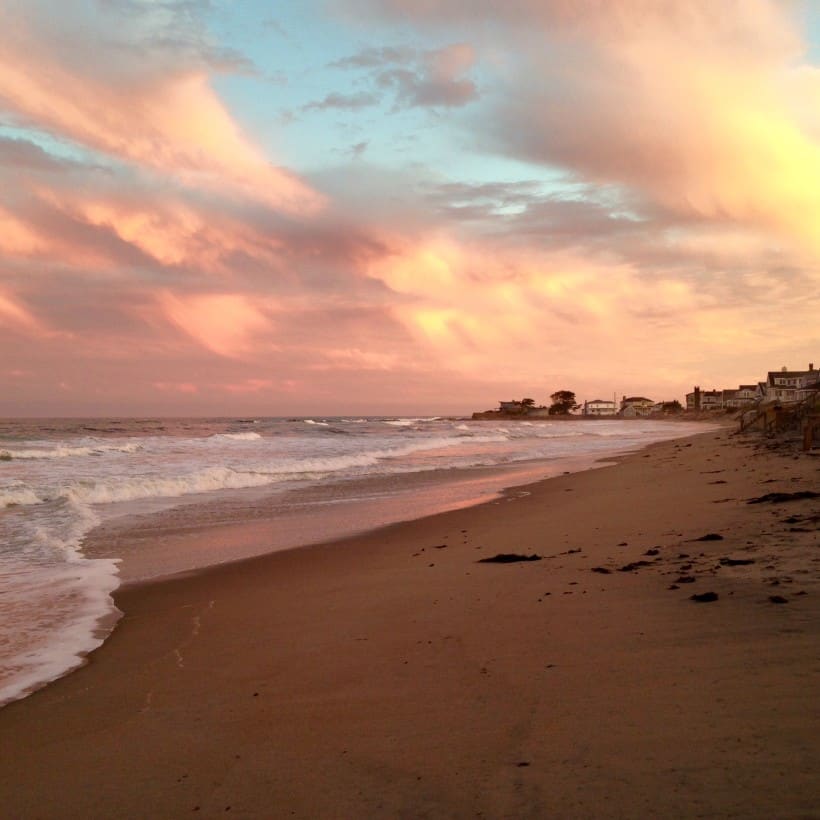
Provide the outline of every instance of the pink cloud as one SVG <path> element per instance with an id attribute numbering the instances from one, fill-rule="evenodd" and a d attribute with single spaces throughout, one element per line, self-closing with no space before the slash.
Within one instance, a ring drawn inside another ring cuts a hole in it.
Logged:
<path id="1" fill-rule="evenodd" d="M 219 385 L 220 389 L 232 394 L 255 394 L 261 391 L 268 391 L 274 388 L 275 384 L 273 380 L 269 379 L 250 378 L 240 382 Z"/>
<path id="2" fill-rule="evenodd" d="M 149 169 L 172 175 L 187 185 L 238 194 L 289 212 L 312 213 L 323 206 L 324 198 L 290 172 L 272 165 L 242 132 L 210 86 L 208 75 L 202 66 L 181 56 L 175 65 L 165 53 L 163 72 L 157 72 L 133 44 L 124 44 L 109 72 L 101 64 L 93 74 L 83 70 L 87 32 L 68 25 L 58 33 L 32 10 L 29 15 L 0 10 L 0 23 L 7 35 L 0 40 L 0 101 L 18 120 Z M 102 49 L 97 60 L 104 62 L 107 54 Z"/>
<path id="3" fill-rule="evenodd" d="M 0 103 L 13 120 L 116 158 L 104 166 L 60 159 L 24 140 L 0 140 L 0 345 L 17 371 L 30 375 L 0 395 L 0 406 L 67 412 L 296 412 L 464 411 L 525 390 L 542 400 L 558 387 L 596 394 L 617 388 L 678 398 L 694 381 L 758 378 L 757 368 L 816 357 L 817 325 L 820 103 L 818 73 L 800 62 L 801 43 L 783 5 L 754 0 L 745 3 L 512 0 L 507 3 L 397 1 L 378 3 L 382 15 L 431 29 L 442 49 L 372 48 L 335 66 L 389 75 L 385 87 L 405 105 L 447 106 L 447 127 L 461 123 L 476 147 L 548 167 L 552 188 L 538 169 L 521 181 L 454 182 L 448 168 L 377 168 L 378 134 L 365 134 L 373 160 L 315 174 L 330 198 L 269 165 L 217 97 L 209 80 L 216 68 L 195 35 L 171 48 L 135 36 L 144 20 L 100 40 L 102 54 L 87 62 L 78 30 L 94 21 L 65 19 L 51 27 L 24 14 L 0 13 Z M 326 108 L 369 102 L 365 96 L 325 96 Z M 56 374 L 72 388 L 63 405 L 54 399 Z M 101 4 L 104 14 L 133 4 Z M 119 59 L 104 51 L 113 37 Z"/>
<path id="4" fill-rule="evenodd" d="M 768 0 L 646 0 L 511 0 L 502 4 L 467 0 L 351 0 L 353 5 L 389 19 L 450 33 L 459 27 L 476 32 L 475 45 L 483 69 L 493 72 L 501 84 L 493 106 L 483 113 L 487 148 L 546 166 L 566 168 L 586 183 L 625 186 L 651 206 L 681 217 L 745 224 L 803 244 L 816 254 L 820 252 L 820 74 L 802 62 L 806 48 L 799 33 L 793 6 Z"/>
<path id="5" fill-rule="evenodd" d="M 424 365 L 429 373 L 437 367 L 457 373 L 457 380 L 485 379 L 489 385 L 501 378 L 523 383 L 558 362 L 580 390 L 595 390 L 595 384 L 611 384 L 617 369 L 618 379 L 641 380 L 642 389 L 664 389 L 672 396 L 709 360 L 708 350 L 734 349 L 764 362 L 774 340 L 790 336 L 769 300 L 741 303 L 727 293 L 720 279 L 710 283 L 659 274 L 648 275 L 629 265 L 575 251 L 500 248 L 491 242 L 459 244 L 445 238 L 432 236 L 422 244 L 394 245 L 395 254 L 373 263 L 368 270 L 404 298 L 394 301 L 393 312 L 417 344 L 438 365 Z M 805 325 L 806 344 L 817 332 L 809 329 L 815 309 L 812 298 L 776 281 L 768 283 L 769 292 L 790 303 L 791 327 Z"/>
<path id="6" fill-rule="evenodd" d="M 14 300 L 10 295 L 0 292 L 0 321 L 27 330 L 33 330 L 37 328 L 39 324 L 32 313 Z"/>
<path id="7" fill-rule="evenodd" d="M 35 231 L 28 225 L 0 206 L 0 249 L 4 254 L 23 255 L 29 255 L 37 252 L 42 248 L 43 244 Z"/>
<path id="8" fill-rule="evenodd" d="M 74 221 L 114 234 L 121 241 L 136 248 L 163 267 L 187 265 L 204 272 L 218 273 L 230 270 L 226 260 L 233 252 L 243 252 L 267 260 L 272 267 L 277 263 L 279 244 L 274 237 L 261 235 L 223 210 L 216 215 L 188 203 L 178 192 L 168 191 L 160 201 L 151 201 L 149 191 L 114 192 L 103 190 L 96 194 L 91 192 L 46 190 L 39 190 L 40 200 Z"/>
<path id="9" fill-rule="evenodd" d="M 167 291 L 159 295 L 159 305 L 168 319 L 201 345 L 222 356 L 233 357 L 240 356 L 251 348 L 255 336 L 270 329 L 270 321 L 263 311 L 251 303 L 247 295 L 238 293 L 218 294 L 206 294 L 182 297 Z"/>
<path id="10" fill-rule="evenodd" d="M 31 311 L 9 292 L 0 290 L 0 326 L 5 326 L 15 330 L 31 333 L 41 333 L 46 331 L 41 322 Z"/>
<path id="11" fill-rule="evenodd" d="M 152 384 L 158 390 L 165 392 L 179 393 L 189 395 L 199 393 L 199 387 L 195 384 L 191 382 L 167 382 L 159 381 Z"/>

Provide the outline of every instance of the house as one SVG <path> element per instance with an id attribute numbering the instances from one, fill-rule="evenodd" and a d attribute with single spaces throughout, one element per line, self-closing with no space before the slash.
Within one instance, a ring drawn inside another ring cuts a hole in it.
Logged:
<path id="1" fill-rule="evenodd" d="M 676 414 L 682 412 L 683 408 L 681 404 L 678 400 L 670 400 L 668 401 L 662 401 L 655 404 L 652 411 L 652 416 L 666 416 Z"/>
<path id="2" fill-rule="evenodd" d="M 620 405 L 620 415 L 625 418 L 644 417 L 650 415 L 655 405 L 654 401 L 645 397 L 636 396 L 630 397 L 623 396 Z"/>
<path id="3" fill-rule="evenodd" d="M 803 400 L 820 391 L 820 371 L 815 370 L 813 363 L 809 363 L 808 370 L 803 372 L 798 388 L 797 400 Z"/>
<path id="4" fill-rule="evenodd" d="M 695 386 L 693 392 L 686 394 L 686 409 L 694 411 L 709 411 L 720 410 L 724 408 L 724 393 L 734 394 L 737 391 L 727 391 L 714 389 L 710 391 L 706 390 L 702 390 L 699 386 Z"/>
<path id="5" fill-rule="evenodd" d="M 725 407 L 741 408 L 752 404 L 759 399 L 757 385 L 751 384 L 740 385 L 736 391 L 724 391 L 724 398 L 723 402 Z M 726 393 L 731 393 L 735 395 L 727 396 Z"/>
<path id="6" fill-rule="evenodd" d="M 706 411 L 723 410 L 723 390 L 714 389 L 709 391 L 701 391 L 701 409 Z"/>
<path id="7" fill-rule="evenodd" d="M 736 401 L 737 390 L 729 389 L 725 389 L 721 391 L 720 390 L 721 396 L 720 404 L 721 408 L 727 409 L 734 406 L 734 402 Z"/>
<path id="8" fill-rule="evenodd" d="M 779 371 L 770 371 L 767 375 L 767 379 L 765 383 L 765 401 L 771 401 L 790 402 L 801 401 L 820 388 L 820 371 L 814 369 L 814 364 L 810 363 L 806 371 L 791 371 L 785 366 Z"/>
<path id="9" fill-rule="evenodd" d="M 512 401 L 499 401 L 499 408 L 501 413 L 523 413 L 523 406 L 521 401 L 514 400 Z"/>
<path id="10" fill-rule="evenodd" d="M 736 389 L 703 391 L 697 385 L 686 397 L 687 410 L 731 410 L 745 408 L 760 401 L 773 402 L 794 402 L 803 400 L 814 392 L 820 390 L 820 373 L 811 362 L 806 371 L 791 371 L 785 366 L 779 371 L 770 371 L 765 381 L 754 384 L 742 384 Z"/>
<path id="11" fill-rule="evenodd" d="M 617 415 L 617 407 L 615 401 L 595 399 L 590 401 L 585 401 L 582 413 L 585 416 L 613 416 Z"/>

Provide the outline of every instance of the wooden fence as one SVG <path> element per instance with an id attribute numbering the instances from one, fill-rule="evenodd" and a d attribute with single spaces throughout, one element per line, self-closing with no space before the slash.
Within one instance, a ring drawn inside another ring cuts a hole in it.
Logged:
<path id="1" fill-rule="evenodd" d="M 800 431 L 802 435 L 802 450 L 809 451 L 816 443 L 820 445 L 820 392 L 815 392 L 799 402 L 774 402 L 764 403 L 740 415 L 739 432 L 755 429 L 766 435 L 774 435 L 790 430 Z"/>

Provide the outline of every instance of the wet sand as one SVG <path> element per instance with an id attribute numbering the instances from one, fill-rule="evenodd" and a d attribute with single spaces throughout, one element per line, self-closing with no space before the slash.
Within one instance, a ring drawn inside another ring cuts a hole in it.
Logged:
<path id="1" fill-rule="evenodd" d="M 512 490 L 501 500 L 397 525 L 335 543 L 283 552 L 119 591 L 116 601 L 125 614 L 116 631 L 83 669 L 0 711 L 0 786 L 4 816 L 26 818 L 231 816 L 269 818 L 819 817 L 818 638 L 820 631 L 820 500 L 811 497 L 748 504 L 755 496 L 820 490 L 820 458 L 762 446 L 756 437 L 738 440 L 723 431 L 655 445 L 606 467 Z M 541 556 L 541 560 L 504 564 L 477 562 L 501 553 Z M 711 591 L 718 599 L 700 604 L 690 597 Z"/>

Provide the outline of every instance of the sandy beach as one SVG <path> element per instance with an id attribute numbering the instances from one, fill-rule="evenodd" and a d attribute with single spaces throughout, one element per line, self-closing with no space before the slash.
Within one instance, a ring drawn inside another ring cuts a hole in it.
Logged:
<path id="1" fill-rule="evenodd" d="M 818 498 L 789 496 L 820 491 L 820 458 L 768 446 L 758 437 L 735 438 L 728 429 L 651 446 L 610 466 L 520 487 L 489 503 L 389 527 L 340 542 L 287 551 L 121 590 L 115 598 L 124 615 L 113 635 L 81 670 L 0 711 L 0 789 L 4 818 L 202 817 L 307 818 L 639 818 L 673 817 L 820 818 L 818 687 L 820 612 Z M 478 562 L 500 554 L 537 555 L 540 560 L 504 564 Z M 768 493 L 789 494 L 749 504 Z M 208 538 L 208 531 L 173 537 Z M 715 592 L 718 600 L 691 600 Z"/>

